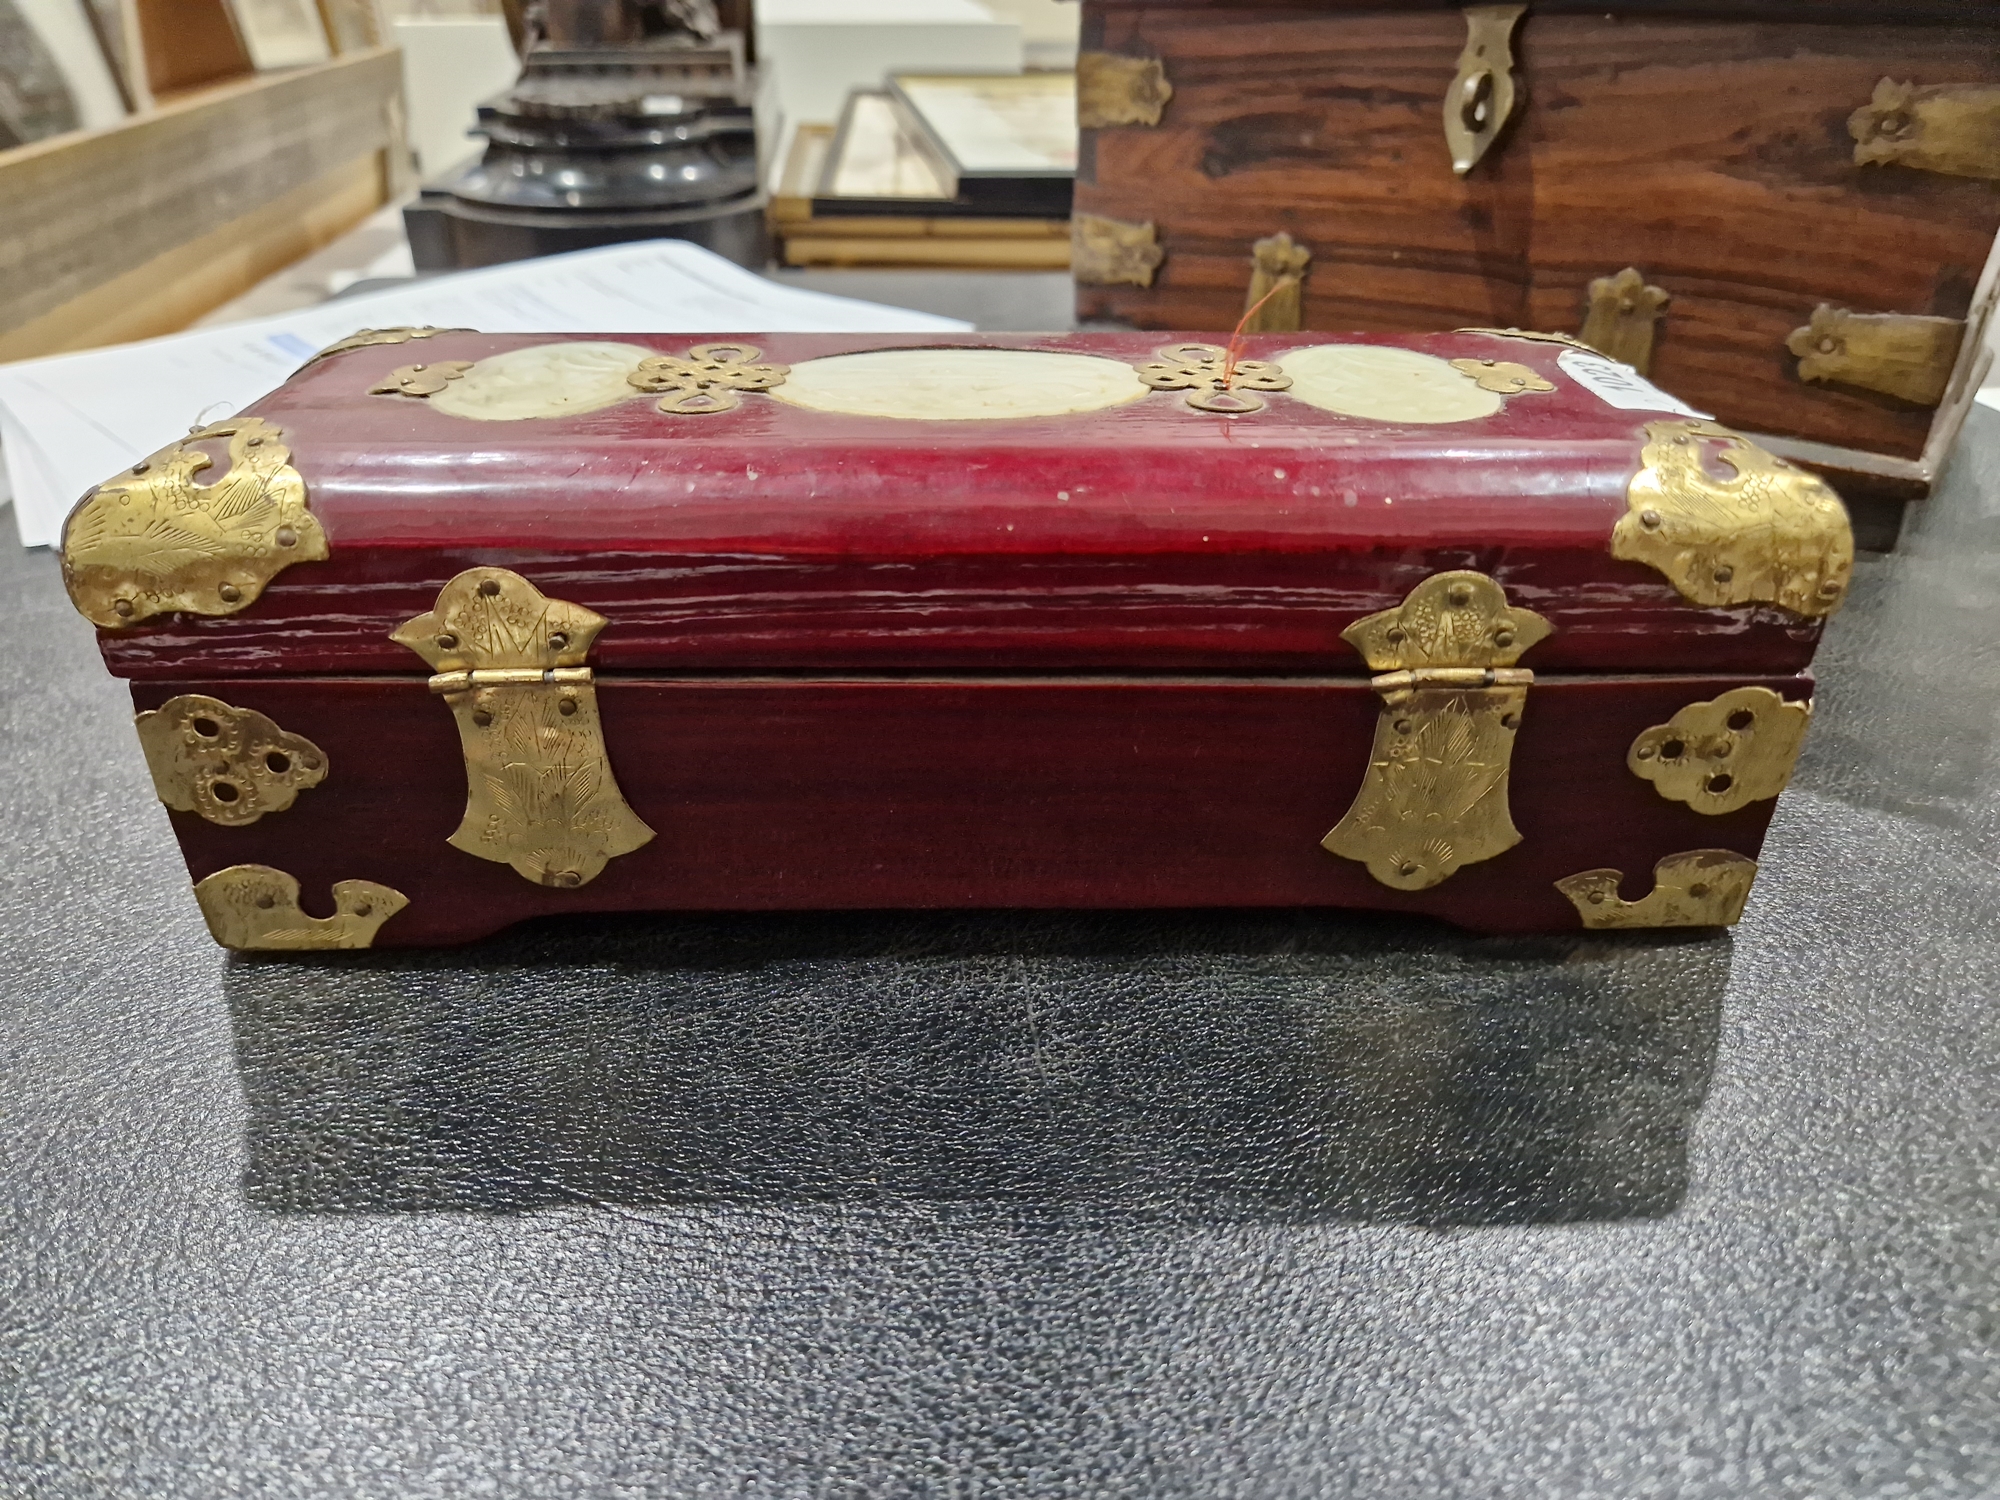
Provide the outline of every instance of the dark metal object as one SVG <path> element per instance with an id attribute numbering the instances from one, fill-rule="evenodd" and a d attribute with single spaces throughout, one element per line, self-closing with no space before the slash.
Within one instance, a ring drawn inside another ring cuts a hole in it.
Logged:
<path id="1" fill-rule="evenodd" d="M 762 266 L 768 255 L 751 104 L 754 81 L 739 34 L 724 33 L 707 40 L 685 33 L 620 45 L 532 50 L 516 86 L 480 107 L 478 130 L 489 142 L 480 162 L 425 187 L 404 217 L 419 270 L 462 268 L 633 240 L 664 237 L 688 239 L 747 266 Z"/>

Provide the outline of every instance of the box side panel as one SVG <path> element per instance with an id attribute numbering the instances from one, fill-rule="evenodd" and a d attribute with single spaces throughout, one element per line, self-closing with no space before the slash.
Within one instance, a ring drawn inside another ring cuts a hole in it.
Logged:
<path id="1" fill-rule="evenodd" d="M 612 767 L 627 802 L 657 835 L 577 890 L 548 889 L 448 844 L 466 805 L 466 773 L 451 712 L 417 679 L 275 680 L 135 685 L 140 709 L 192 691 L 263 713 L 325 754 L 327 777 L 286 809 L 239 828 L 172 813 L 193 878 L 241 863 L 273 866 L 299 878 L 307 914 L 329 915 L 334 881 L 375 880 L 410 898 L 376 938 L 381 947 L 477 939 L 523 918 L 589 911 L 862 908 L 1324 906 L 1427 913 L 1482 931 L 1576 930 L 1580 919 L 1554 881 L 1595 867 L 1624 870 L 1626 899 L 1643 898 L 1661 857 L 1699 848 L 1756 856 L 1773 802 L 1711 817 L 1664 799 L 1625 765 L 1633 739 L 1686 706 L 1755 680 L 1793 699 L 1810 694 L 1807 678 L 1697 678 L 1544 680 L 1531 687 L 1512 762 L 1511 814 L 1523 841 L 1423 892 L 1394 891 L 1319 845 L 1352 802 L 1370 759 L 1379 700 L 1365 683 L 1305 679 L 1061 680 L 600 679 L 596 689 Z"/>

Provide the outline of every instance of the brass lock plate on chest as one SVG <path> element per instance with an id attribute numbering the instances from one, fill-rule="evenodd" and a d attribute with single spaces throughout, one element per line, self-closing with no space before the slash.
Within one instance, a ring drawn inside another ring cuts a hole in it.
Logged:
<path id="1" fill-rule="evenodd" d="M 435 609 L 407 622 L 392 635 L 437 669 L 428 686 L 451 707 L 461 738 L 468 780 L 467 810 L 448 842 L 470 855 L 508 864 L 530 882 L 570 890 L 594 880 L 610 859 L 641 847 L 655 835 L 624 801 L 608 759 L 587 652 L 607 620 L 582 606 L 549 598 L 526 579 L 503 568 L 468 569 L 444 585 Z"/>
<path id="2" fill-rule="evenodd" d="M 1362 618 L 1342 634 L 1380 674 L 1372 682 L 1381 702 L 1367 773 L 1346 815 L 1321 843 L 1330 853 L 1363 862 L 1377 882 L 1400 890 L 1422 890 L 1439 884 L 1465 865 L 1494 857 L 1520 841 L 1507 800 L 1512 751 L 1534 674 L 1514 664 L 1552 628 L 1535 612 L 1509 605 L 1501 585 L 1475 571 L 1436 574 L 1414 588 L 1401 606 Z"/>

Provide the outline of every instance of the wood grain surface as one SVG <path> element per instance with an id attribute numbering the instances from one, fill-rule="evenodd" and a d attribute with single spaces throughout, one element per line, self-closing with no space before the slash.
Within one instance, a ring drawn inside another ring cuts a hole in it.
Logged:
<path id="1" fill-rule="evenodd" d="M 1911 458 L 1921 455 L 1932 412 L 1859 389 L 1801 383 L 1783 341 L 1822 300 L 1859 311 L 1965 315 L 2000 219 L 2000 184 L 1855 163 L 1846 121 L 1884 76 L 1935 83 L 2000 81 L 1993 12 L 1974 25 L 1830 24 L 1533 12 L 1516 35 L 1525 102 L 1510 133 L 1465 180 L 1452 174 L 1439 115 L 1466 31 L 1458 11 L 1417 7 L 1360 14 L 1339 7 L 1234 9 L 1225 25 L 1207 7 L 1087 5 L 1087 47 L 1163 58 L 1175 92 L 1160 125 L 1086 131 L 1076 198 L 1078 211 L 1156 224 L 1167 256 L 1152 287 L 1080 287 L 1079 316 L 1160 328 L 1228 326 L 1241 314 L 1253 240 L 1284 229 L 1313 250 L 1304 311 L 1307 328 L 1432 329 L 1478 324 L 1576 330 L 1589 280 L 1633 264 L 1673 296 L 1655 349 L 1654 379 L 1734 425 Z"/>
<path id="2" fill-rule="evenodd" d="M 1605 866 L 1625 870 L 1624 897 L 1640 899 L 1661 856 L 1706 847 L 1757 855 L 1774 802 L 1711 818 L 1664 799 L 1625 767 L 1631 740 L 1686 705 L 1754 681 L 1797 699 L 1811 692 L 1807 677 L 1543 679 L 1531 688 L 1513 759 L 1511 808 L 1524 842 L 1423 892 L 1396 892 L 1319 846 L 1360 787 L 1379 706 L 1366 682 L 1304 679 L 598 679 L 598 696 L 612 767 L 627 800 L 657 836 L 576 891 L 550 889 L 447 845 L 466 805 L 465 770 L 451 714 L 414 674 L 406 678 L 173 682 L 134 685 L 139 709 L 194 691 L 266 714 L 327 753 L 328 777 L 285 811 L 234 829 L 171 813 L 194 880 L 235 863 L 266 863 L 299 877 L 306 911 L 326 916 L 335 880 L 379 880 L 411 900 L 378 934 L 380 947 L 468 941 L 530 916 L 622 910 L 1010 907 L 1336 906 L 1427 913 L 1482 931 L 1577 930 L 1580 920 L 1554 880 Z"/>

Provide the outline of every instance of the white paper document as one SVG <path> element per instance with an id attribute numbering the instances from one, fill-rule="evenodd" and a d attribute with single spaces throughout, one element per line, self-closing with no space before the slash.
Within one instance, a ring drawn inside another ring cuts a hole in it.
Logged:
<path id="1" fill-rule="evenodd" d="M 780 286 L 684 241 L 654 240 L 504 265 L 328 303 L 291 314 L 137 343 L 0 366 L 0 439 L 23 545 L 52 545 L 69 510 L 89 488 L 172 441 L 194 425 L 232 414 L 278 385 L 316 351 L 361 328 L 431 325 L 498 333 L 547 332 L 581 333 L 932 332 L 970 329 L 964 321 Z"/>

